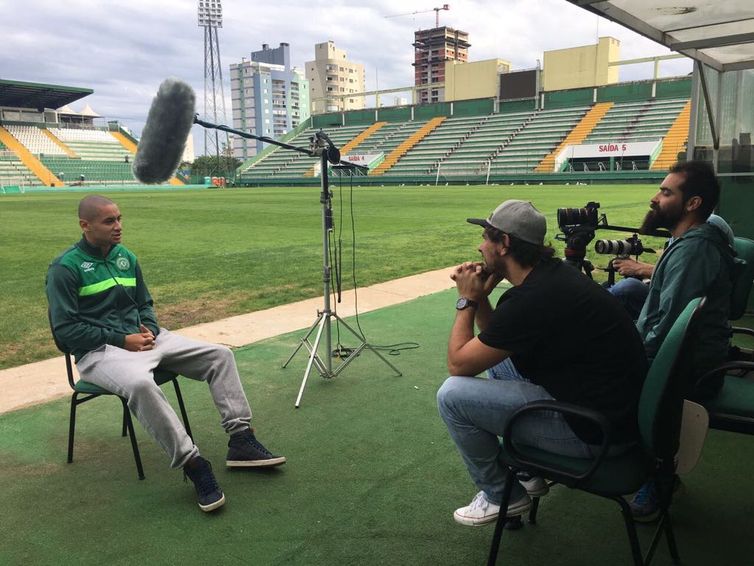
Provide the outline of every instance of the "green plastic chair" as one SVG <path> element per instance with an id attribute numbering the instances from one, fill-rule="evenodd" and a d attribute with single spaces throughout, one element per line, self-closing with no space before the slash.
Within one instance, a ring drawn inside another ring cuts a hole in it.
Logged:
<path id="1" fill-rule="evenodd" d="M 514 413 L 506 425 L 500 457 L 509 467 L 500 511 L 507 509 L 516 472 L 523 470 L 557 483 L 615 501 L 620 506 L 628 536 L 634 564 L 643 566 L 650 563 L 660 539 L 664 532 L 674 564 L 680 562 L 669 513 L 675 468 L 674 459 L 679 443 L 685 369 L 683 350 L 689 329 L 696 314 L 703 306 L 703 299 L 693 299 L 679 316 L 663 342 L 650 368 L 642 389 L 638 410 L 640 442 L 620 455 L 609 455 L 611 428 L 607 418 L 600 413 L 590 409 L 556 401 L 542 401 L 529 403 Z M 534 411 L 555 411 L 589 420 L 602 430 L 602 443 L 594 459 L 568 457 L 552 453 L 515 442 L 515 427 L 522 417 Z M 645 556 L 642 554 L 630 508 L 624 497 L 633 494 L 651 477 L 656 483 L 661 511 L 656 531 Z M 501 511 L 497 521 L 488 559 L 488 565 L 495 565 L 504 526 L 511 520 Z M 529 521 L 536 522 L 537 497 Z"/>
<path id="2" fill-rule="evenodd" d="M 702 390 L 708 389 L 704 385 L 722 378 L 722 387 L 714 398 L 702 402 L 709 414 L 709 428 L 754 435 L 754 379 L 746 375 L 754 370 L 751 352 L 746 352 L 739 349 L 735 359 L 707 373 L 697 381 L 697 387 Z M 734 244 L 738 258 L 742 262 L 734 284 L 731 297 L 730 318 L 733 321 L 740 319 L 745 312 L 754 281 L 754 241 L 736 236 Z M 754 329 L 733 326 L 732 330 L 733 334 L 743 334 L 754 337 Z"/>
<path id="3" fill-rule="evenodd" d="M 734 322 L 740 320 L 745 314 L 754 281 L 754 241 L 746 238 L 736 237 L 734 243 L 738 261 L 740 265 L 738 274 L 734 282 L 730 306 L 730 320 Z M 734 355 L 731 356 L 731 361 L 754 361 L 754 351 L 736 347 L 732 347 Z M 740 334 L 754 337 L 754 329 L 734 325 L 731 330 L 733 335 Z"/>

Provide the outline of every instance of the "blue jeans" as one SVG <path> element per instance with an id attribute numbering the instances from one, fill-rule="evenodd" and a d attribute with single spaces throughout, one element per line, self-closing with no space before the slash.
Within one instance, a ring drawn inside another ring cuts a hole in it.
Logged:
<path id="1" fill-rule="evenodd" d="M 439 412 L 466 465 L 472 480 L 485 494 L 488 500 L 496 504 L 501 503 L 507 468 L 499 459 L 501 449 L 499 439 L 510 416 L 520 407 L 532 401 L 553 399 L 544 388 L 528 381 L 518 373 L 510 360 L 506 360 L 489 370 L 491 379 L 455 376 L 449 377 L 440 388 L 437 395 Z M 593 456 L 592 448 L 576 436 L 560 413 L 548 411 L 538 411 L 521 419 L 516 426 L 516 441 L 562 455 L 588 458 Z M 525 495 L 525 490 L 517 480 L 512 487 L 511 501 L 516 501 Z"/>
<path id="2" fill-rule="evenodd" d="M 649 289 L 649 285 L 636 278 L 628 277 L 620 280 L 610 287 L 606 289 L 622 303 L 633 320 L 637 320 L 648 295 Z"/>

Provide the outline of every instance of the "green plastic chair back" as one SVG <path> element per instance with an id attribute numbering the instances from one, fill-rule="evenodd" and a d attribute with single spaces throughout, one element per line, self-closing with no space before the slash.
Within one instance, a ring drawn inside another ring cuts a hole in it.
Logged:
<path id="1" fill-rule="evenodd" d="M 657 458 L 672 457 L 677 448 L 678 434 L 676 427 L 680 427 L 680 415 L 683 400 L 681 384 L 683 371 L 679 371 L 679 364 L 683 363 L 682 347 L 694 314 L 703 304 L 702 297 L 692 300 L 678 317 L 665 338 L 648 372 L 642 391 L 639 404 L 639 427 L 643 448 Z"/>
<path id="2" fill-rule="evenodd" d="M 739 272 L 733 283 L 733 287 L 730 305 L 730 320 L 737 320 L 742 317 L 746 309 L 754 278 L 754 241 L 746 238 L 738 237 L 734 237 L 734 244 L 735 250 L 739 260 L 743 260 L 744 264 L 739 267 Z"/>

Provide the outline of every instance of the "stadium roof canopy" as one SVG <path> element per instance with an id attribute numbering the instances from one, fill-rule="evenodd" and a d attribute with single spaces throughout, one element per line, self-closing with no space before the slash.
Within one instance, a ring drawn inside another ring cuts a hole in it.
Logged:
<path id="1" fill-rule="evenodd" d="M 51 108 L 55 109 L 71 103 L 93 93 L 92 89 L 81 88 L 47 84 L 33 83 L 5 80 L 0 80 L 0 106 L 24 108 L 34 108 L 41 111 L 45 108 Z"/>
<path id="2" fill-rule="evenodd" d="M 604 17 L 721 72 L 754 68 L 754 2 L 749 0 L 567 0 L 573 4 Z"/>

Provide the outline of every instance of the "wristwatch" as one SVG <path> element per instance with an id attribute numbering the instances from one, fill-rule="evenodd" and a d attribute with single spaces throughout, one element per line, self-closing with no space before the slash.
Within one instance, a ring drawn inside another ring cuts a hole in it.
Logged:
<path id="1" fill-rule="evenodd" d="M 456 303 L 456 310 L 463 310 L 470 307 L 473 308 L 478 308 L 478 303 L 472 300 L 465 297 L 459 297 Z"/>

